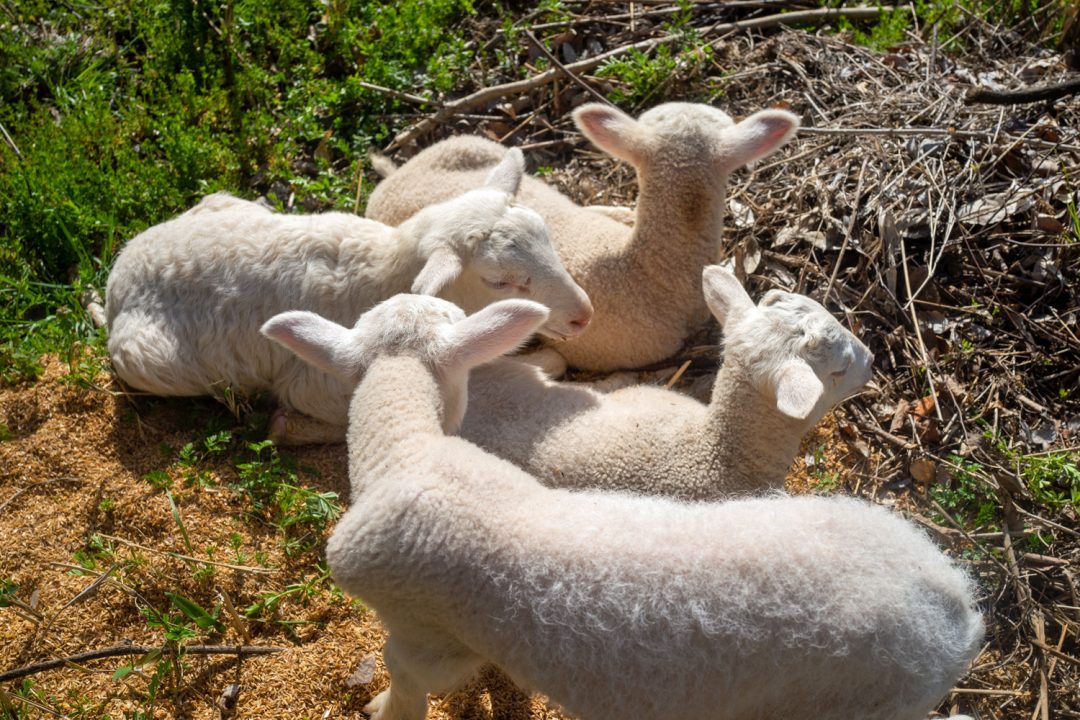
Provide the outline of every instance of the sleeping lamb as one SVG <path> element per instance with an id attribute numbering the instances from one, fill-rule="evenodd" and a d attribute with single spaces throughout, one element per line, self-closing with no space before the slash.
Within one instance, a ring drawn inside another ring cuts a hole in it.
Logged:
<path id="1" fill-rule="evenodd" d="M 707 406 L 681 394 L 651 386 L 634 386 L 603 394 L 581 383 L 553 382 L 531 364 L 505 358 L 473 370 L 468 409 L 461 431 L 461 436 L 527 470 L 547 486 L 627 490 L 700 501 L 781 488 L 802 439 L 831 407 L 859 389 L 871 378 L 871 351 L 816 302 L 806 296 L 774 290 L 767 292 L 757 308 L 734 275 L 718 266 L 709 266 L 702 272 L 706 302 L 724 329 L 723 365 L 715 379 L 711 401 Z"/>
<path id="2" fill-rule="evenodd" d="M 527 296 L 547 303 L 554 309 L 539 333 L 556 340 L 573 337 L 585 330 L 593 313 L 589 300 L 562 267 L 539 215 L 513 202 L 524 171 L 524 158 L 515 150 L 490 172 L 487 185 L 426 209 L 396 229 L 349 214 L 287 215 L 223 194 L 210 195 L 186 213 L 147 230 L 125 245 L 109 276 L 107 295 L 110 357 L 118 376 L 131 387 L 161 395 L 215 395 L 270 390 L 284 410 L 272 419 L 270 436 L 292 443 L 335 441 L 341 438 L 351 387 L 315 370 L 258 333 L 260 325 L 273 314 L 290 309 L 307 309 L 349 323 L 380 300 L 406 290 L 445 297 L 472 311 L 505 297 Z"/>

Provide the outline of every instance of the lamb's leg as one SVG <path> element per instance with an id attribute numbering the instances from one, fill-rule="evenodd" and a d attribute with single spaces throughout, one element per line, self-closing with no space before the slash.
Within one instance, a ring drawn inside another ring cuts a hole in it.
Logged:
<path id="1" fill-rule="evenodd" d="M 308 444 L 324 444 L 345 443 L 347 426 L 333 424 L 313 418 L 293 410 L 278 408 L 271 416 L 267 432 L 267 437 L 279 446 L 296 446 Z"/>
<path id="2" fill-rule="evenodd" d="M 374 720 L 423 720 L 427 711 L 427 692 L 443 692 L 454 688 L 470 677 L 482 664 L 482 659 L 450 638 L 440 638 L 438 634 L 425 634 L 422 640 L 410 641 L 392 631 L 383 651 L 385 662 L 391 678 L 390 688 L 375 697 L 363 710 Z"/>
<path id="3" fill-rule="evenodd" d="M 503 671 L 493 665 L 487 665 L 483 671 L 483 680 L 489 694 L 492 711 L 492 720 L 513 720 L 529 716 L 530 700 L 530 694 L 518 687 Z"/>
<path id="4" fill-rule="evenodd" d="M 552 379 L 557 379 L 564 375 L 568 367 L 566 360 L 554 348 L 541 348 L 541 349 L 515 356 L 515 359 L 531 364 L 539 368 Z"/>

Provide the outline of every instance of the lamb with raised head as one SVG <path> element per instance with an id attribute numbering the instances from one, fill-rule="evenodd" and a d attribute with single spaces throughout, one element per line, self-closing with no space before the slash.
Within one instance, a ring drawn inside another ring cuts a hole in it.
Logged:
<path id="1" fill-rule="evenodd" d="M 521 189 L 520 200 L 544 216 L 556 248 L 568 271 L 590 296 L 596 312 L 588 332 L 552 348 L 572 367 L 601 371 L 632 368 L 663 360 L 678 351 L 691 331 L 708 318 L 699 282 L 702 267 L 715 262 L 722 231 L 728 175 L 735 169 L 773 153 L 793 136 L 799 123 L 792 113 L 774 109 L 760 111 L 735 124 L 725 112 L 703 104 L 665 103 L 645 112 L 637 121 L 613 107 L 587 103 L 573 112 L 576 126 L 600 149 L 635 166 L 640 185 L 634 227 L 608 215 L 576 204 L 544 182 L 526 176 Z M 507 153 L 506 147 L 480 137 L 460 136 L 437 142 L 388 175 L 373 191 L 365 215 L 388 224 L 399 224 L 427 205 L 479 185 L 487 171 Z M 376 166 L 386 173 L 393 164 L 385 161 Z"/>
<path id="2" fill-rule="evenodd" d="M 161 395 L 196 395 L 271 391 L 285 412 L 276 413 L 269 429 L 272 438 L 291 443 L 341 441 L 352 388 L 317 371 L 259 334 L 259 326 L 273 314 L 292 309 L 312 310 L 340 322 L 351 322 L 378 301 L 407 290 L 444 297 L 471 311 L 502 298 L 528 296 L 551 306 L 551 315 L 539 332 L 552 339 L 571 338 L 584 330 L 593 314 L 590 302 L 559 261 L 540 215 L 513 202 L 524 171 L 524 157 L 516 150 L 490 172 L 487 185 L 427 209 L 396 228 L 341 212 L 289 216 L 225 194 L 211 195 L 180 216 L 146 230 L 125 245 L 111 272 L 107 286 L 108 348 L 117 375 L 131 387 Z"/>
<path id="3" fill-rule="evenodd" d="M 421 720 L 427 713 L 427 693 L 453 689 L 490 660 L 521 686 L 541 692 L 580 720 L 628 718 L 740 720 L 805 717 L 821 720 L 922 720 L 963 673 L 979 648 L 983 628 L 968 579 L 918 529 L 884 509 L 852 498 L 779 497 L 696 504 L 632 494 L 546 488 L 527 473 L 459 437 L 447 436 L 464 402 L 469 368 L 518 343 L 543 321 L 543 310 L 526 301 L 504 301 L 469 317 L 436 298 L 396 297 L 371 310 L 350 330 L 310 314 L 292 313 L 269 320 L 263 331 L 330 373 L 356 381 L 356 365 L 369 365 L 350 405 L 349 452 L 352 502 L 327 543 L 327 558 L 336 583 L 374 609 L 390 633 L 383 653 L 392 683 L 365 708 L 375 720 Z"/>
<path id="4" fill-rule="evenodd" d="M 508 357 L 473 370 L 468 410 L 460 434 L 485 449 L 522 467 L 548 486 L 629 490 L 693 500 L 705 500 L 781 488 L 802 439 L 829 409 L 870 380 L 872 353 L 816 301 L 802 295 L 771 289 L 757 307 L 732 273 L 714 265 L 703 270 L 704 298 L 724 330 L 723 364 L 715 379 L 708 406 L 682 394 L 652 386 L 633 386 L 603 394 L 581 383 L 554 382 L 532 365 Z"/>

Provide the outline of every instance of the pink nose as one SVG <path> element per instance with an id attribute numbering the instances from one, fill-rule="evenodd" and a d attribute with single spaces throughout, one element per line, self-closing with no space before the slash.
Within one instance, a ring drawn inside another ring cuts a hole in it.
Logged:
<path id="1" fill-rule="evenodd" d="M 572 328 L 577 332 L 583 331 L 588 325 L 591 319 L 591 315 L 584 315 L 577 319 L 570 320 L 568 324 Z"/>

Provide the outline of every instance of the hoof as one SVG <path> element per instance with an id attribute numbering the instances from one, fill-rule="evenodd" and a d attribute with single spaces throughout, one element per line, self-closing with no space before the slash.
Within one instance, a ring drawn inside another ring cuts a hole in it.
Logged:
<path id="1" fill-rule="evenodd" d="M 283 443 L 288 436 L 288 413 L 282 408 L 278 408 L 272 414 L 269 421 L 267 433 L 267 437 L 275 443 L 279 445 Z"/>

